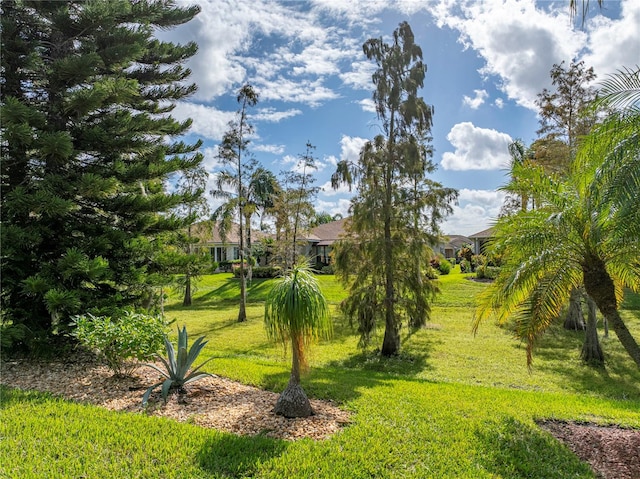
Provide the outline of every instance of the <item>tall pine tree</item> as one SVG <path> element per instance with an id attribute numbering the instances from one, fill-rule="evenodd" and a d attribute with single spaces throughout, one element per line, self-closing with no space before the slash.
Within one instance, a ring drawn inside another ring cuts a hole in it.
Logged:
<path id="1" fill-rule="evenodd" d="M 417 92 L 423 85 L 426 69 L 422 61 L 422 50 L 414 41 L 414 36 L 408 23 L 404 22 L 393 32 L 393 41 L 390 45 L 381 39 L 370 39 L 363 46 L 364 54 L 378 66 L 372 77 L 375 88 L 373 96 L 383 132 L 363 147 L 357 164 L 340 163 L 332 178 L 334 188 L 343 182 L 358 188 L 352 201 L 348 237 L 335 246 L 336 270 L 349 290 L 349 296 L 343 304 L 344 311 L 358 323 L 362 344 L 367 344 L 378 323 L 384 323 L 384 336 L 381 352 L 383 356 L 398 355 L 400 348 L 400 328 L 404 321 L 414 328 L 424 325 L 428 319 L 431 301 L 437 290 L 433 282 L 426 280 L 422 271 L 433 255 L 430 245 L 435 243 L 438 233 L 437 224 L 450 209 L 450 202 L 457 198 L 457 192 L 431 180 L 426 176 L 436 168 L 430 160 L 432 150 L 429 144 L 433 110 Z"/>
<path id="2" fill-rule="evenodd" d="M 165 183 L 171 175 L 197 168 L 203 159 L 197 150 L 201 144 L 187 144 L 177 139 L 187 131 L 192 121 L 178 122 L 169 115 L 175 102 L 192 94 L 197 86 L 185 82 L 191 72 L 181 64 L 196 53 L 196 44 L 178 45 L 154 39 L 154 29 L 175 27 L 192 19 L 199 12 L 199 7 L 182 7 L 169 0 L 95 2 L 73 1 L 6 1 L 2 3 L 2 210 L 2 307 L 5 317 L 34 331 L 53 331 L 61 320 L 92 307 L 101 308 L 148 304 L 153 291 L 146 282 L 148 272 L 155 267 L 161 235 L 182 228 L 188 219 L 183 220 L 172 213 L 180 203 L 195 201 L 191 194 L 167 193 Z"/>

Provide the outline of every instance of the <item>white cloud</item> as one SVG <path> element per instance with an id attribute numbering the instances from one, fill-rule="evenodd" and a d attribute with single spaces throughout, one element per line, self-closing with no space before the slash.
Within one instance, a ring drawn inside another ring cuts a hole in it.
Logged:
<path id="1" fill-rule="evenodd" d="M 302 111 L 298 109 L 291 109 L 284 111 L 278 111 L 274 108 L 260 108 L 257 113 L 249 115 L 250 120 L 256 121 L 279 122 L 284 119 L 285 119 L 302 114 Z"/>
<path id="2" fill-rule="evenodd" d="M 351 70 L 347 72 L 342 73 L 339 75 L 345 85 L 353 87 L 354 89 L 371 90 L 373 89 L 372 76 L 377 67 L 372 61 L 358 61 L 351 63 Z"/>
<path id="3" fill-rule="evenodd" d="M 256 78 L 254 83 L 261 93 L 261 97 L 266 100 L 274 100 L 304 103 L 314 107 L 318 106 L 328 100 L 339 98 L 339 94 L 325 86 L 322 79 L 311 80 L 307 79 L 291 79 L 280 76 L 274 79 L 262 78 Z"/>
<path id="4" fill-rule="evenodd" d="M 505 198 L 505 193 L 501 191 L 491 190 L 478 190 L 463 188 L 459 192 L 458 202 L 462 204 L 468 202 L 478 203 L 490 208 L 500 208 Z"/>
<path id="5" fill-rule="evenodd" d="M 501 98 L 497 98 L 494 102 L 494 104 L 497 108 L 502 109 L 504 106 L 504 100 Z"/>
<path id="6" fill-rule="evenodd" d="M 459 191 L 459 204 L 453 206 L 453 214 L 446 219 L 440 227 L 446 234 L 455 234 L 470 235 L 479 232 L 488 228 L 496 221 L 503 203 L 505 194 L 503 192 L 488 190 L 477 190 L 463 189 Z"/>
<path id="7" fill-rule="evenodd" d="M 453 126 L 447 136 L 447 140 L 454 146 L 456 152 L 444 152 L 441 163 L 444 170 L 494 170 L 506 167 L 511 159 L 508 152 L 508 145 L 513 141 L 509 135 L 495 130 L 477 127 L 468 121 Z"/>
<path id="8" fill-rule="evenodd" d="M 350 190 L 348 185 L 341 184 L 336 190 L 332 186 L 331 181 L 328 181 L 321 185 L 320 186 L 320 190 L 323 192 L 324 196 L 330 197 L 340 195 L 348 195 L 353 194 L 353 190 Z"/>
<path id="9" fill-rule="evenodd" d="M 178 102 L 171 115 L 181 122 L 190 117 L 193 121 L 190 132 L 197 135 L 201 135 L 207 138 L 215 140 L 220 140 L 225 132 L 228 128 L 228 124 L 235 116 L 235 112 L 222 111 L 212 107 L 186 102 Z"/>
<path id="10" fill-rule="evenodd" d="M 587 66 L 593 66 L 596 73 L 601 79 L 604 75 L 613 73 L 623 67 L 632 68 L 640 63 L 640 41 L 638 35 L 638 27 L 640 23 L 640 3 L 636 0 L 621 1 L 621 17 L 616 20 L 609 19 L 601 15 L 588 19 L 586 25 L 589 36 L 588 52 L 583 58 Z M 608 8 L 605 1 L 603 8 Z"/>
<path id="11" fill-rule="evenodd" d="M 353 163 L 357 162 L 359 158 L 360 152 L 365 144 L 368 140 L 364 138 L 358 137 L 352 137 L 343 135 L 340 142 L 341 146 L 340 160 L 343 161 L 353 162 Z"/>
<path id="12" fill-rule="evenodd" d="M 477 109 L 484 103 L 486 98 L 488 98 L 488 93 L 484 90 L 474 90 L 475 96 L 474 98 L 464 95 L 463 100 L 463 104 L 470 107 L 472 109 Z"/>
<path id="13" fill-rule="evenodd" d="M 221 162 L 218 158 L 218 146 L 212 147 L 206 147 L 201 151 L 203 155 L 204 159 L 202 164 L 207 172 L 212 173 L 221 166 Z"/>
<path id="14" fill-rule="evenodd" d="M 288 2 L 280 3 L 263 0 L 240 1 L 236 0 L 200 0 L 201 12 L 186 26 L 158 33 L 162 39 L 182 43 L 193 41 L 199 45 L 198 53 L 186 63 L 193 73 L 190 80 L 198 84 L 199 88 L 193 98 L 197 101 L 209 102 L 237 88 L 246 81 L 264 90 L 265 98 L 316 105 L 326 100 L 339 97 L 325 83 L 327 77 L 339 75 L 343 60 L 357 57 L 360 41 L 352 38 L 339 28 L 323 24 L 320 10 L 306 8 L 301 2 Z M 277 94 L 272 93 L 275 88 L 279 89 Z M 252 48 L 259 43 L 261 48 Z"/>
<path id="15" fill-rule="evenodd" d="M 376 113 L 376 105 L 372 98 L 367 98 L 361 100 L 357 102 L 361 107 L 363 111 L 367 112 Z"/>
<path id="16" fill-rule="evenodd" d="M 323 211 L 327 212 L 333 216 L 340 213 L 344 217 L 349 216 L 349 211 L 351 200 L 342 198 L 335 201 L 327 201 L 319 199 L 317 200 L 315 205 L 316 211 Z"/>
<path id="17" fill-rule="evenodd" d="M 388 0 L 350 0 L 346 1 L 326 0 L 312 0 L 314 8 L 341 20 L 346 20 L 351 24 L 366 25 L 379 22 L 381 20 L 375 16 L 387 8 L 389 4 Z"/>
<path id="18" fill-rule="evenodd" d="M 274 154 L 278 155 L 283 153 L 285 149 L 285 145 L 260 144 L 256 145 L 253 145 L 252 148 L 255 151 L 265 152 Z"/>
<path id="19" fill-rule="evenodd" d="M 486 62 L 480 73 L 487 76 L 498 76 L 498 86 L 508 97 L 522 106 L 536 110 L 535 102 L 537 94 L 544 88 L 550 86 L 549 72 L 553 64 L 574 58 L 586 43 L 586 33 L 571 29 L 568 7 L 564 4 L 548 11 L 537 8 L 533 0 L 489 0 L 481 2 L 469 0 L 463 3 L 446 0 L 442 0 L 432 10 L 438 25 L 453 28 L 460 32 L 459 41 L 467 48 L 474 48 Z"/>

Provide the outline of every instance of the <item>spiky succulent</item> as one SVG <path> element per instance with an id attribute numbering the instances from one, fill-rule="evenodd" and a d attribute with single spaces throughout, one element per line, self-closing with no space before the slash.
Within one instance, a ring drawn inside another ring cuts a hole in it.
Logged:
<path id="1" fill-rule="evenodd" d="M 190 383 L 211 375 L 208 373 L 198 372 L 202 367 L 213 358 L 210 358 L 202 363 L 197 367 L 191 370 L 191 367 L 208 341 L 205 341 L 203 336 L 197 339 L 188 350 L 188 335 L 185 327 L 183 326 L 182 330 L 178 329 L 178 335 L 177 354 L 173 345 L 165 335 L 164 340 L 167 358 L 157 356 L 164 366 L 164 370 L 152 364 L 146 364 L 151 368 L 155 369 L 163 375 L 165 379 L 149 387 L 143 396 L 142 401 L 143 408 L 146 405 L 153 390 L 160 385 L 162 386 L 161 391 L 162 397 L 165 403 L 171 389 L 180 389 Z"/>

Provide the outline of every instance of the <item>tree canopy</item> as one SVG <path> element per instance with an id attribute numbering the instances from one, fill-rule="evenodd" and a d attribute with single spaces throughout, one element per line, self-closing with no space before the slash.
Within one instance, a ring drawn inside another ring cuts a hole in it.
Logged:
<path id="1" fill-rule="evenodd" d="M 181 7 L 171 1 L 105 2 L 66 1 L 20 2 L 10 0 L 2 3 L 2 188 L 2 312 L 14 322 L 27 325 L 30 331 L 51 330 L 57 322 L 88 307 L 102 308 L 127 305 L 151 305 L 155 294 L 147 279 L 159 266 L 156 259 L 163 236 L 188 224 L 192 218 L 175 214 L 177 206 L 198 200 L 199 193 L 167 192 L 164 182 L 200 166 L 199 141 L 192 145 L 175 139 L 189 130 L 191 120 L 180 122 L 169 116 L 175 102 L 192 94 L 197 87 L 187 81 L 191 72 L 181 64 L 196 53 L 196 44 L 177 45 L 154 38 L 155 28 L 169 28 L 190 21 L 200 10 L 197 6 Z"/>
<path id="2" fill-rule="evenodd" d="M 381 39 L 369 39 L 363 46 L 364 54 L 378 66 L 372 77 L 374 85 L 373 99 L 383 132 L 364 145 L 357 164 L 340 161 L 332 178 L 334 188 L 343 183 L 356 187 L 356 193 L 352 200 L 346 238 L 335 245 L 336 272 L 349 289 L 349 297 L 343 304 L 343 310 L 358 326 L 363 346 L 368 344 L 378 322 L 384 322 L 384 337 L 381 353 L 386 356 L 397 355 L 400 349 L 400 327 L 405 320 L 412 328 L 424 325 L 428 318 L 431 300 L 437 291 L 435 282 L 426 280 L 423 272 L 433 253 L 430 247 L 438 237 L 438 222 L 450 209 L 450 203 L 458 193 L 426 177 L 436 167 L 431 161 L 432 149 L 429 144 L 433 110 L 418 93 L 423 84 L 426 68 L 422 60 L 422 50 L 414 41 L 414 35 L 408 23 L 404 22 L 394 32 L 391 45 Z"/>

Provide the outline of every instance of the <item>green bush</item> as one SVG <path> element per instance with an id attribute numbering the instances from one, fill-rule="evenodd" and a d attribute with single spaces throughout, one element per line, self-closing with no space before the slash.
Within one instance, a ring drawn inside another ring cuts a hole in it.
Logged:
<path id="1" fill-rule="evenodd" d="M 333 265 L 325 265 L 322 263 L 316 263 L 316 265 L 313 269 L 314 274 L 324 274 L 329 275 L 334 274 L 334 270 Z"/>
<path id="2" fill-rule="evenodd" d="M 321 273 L 331 275 L 335 273 L 333 265 L 327 265 L 321 269 Z"/>
<path id="3" fill-rule="evenodd" d="M 274 278 L 280 276 L 281 272 L 281 268 L 276 266 L 266 266 L 264 267 L 256 267 L 252 268 L 252 278 Z M 233 273 L 236 278 L 240 278 L 240 272 L 239 268 L 234 268 Z M 245 275 L 247 274 L 247 270 L 245 270 Z"/>
<path id="4" fill-rule="evenodd" d="M 496 279 L 500 271 L 499 267 L 481 265 L 476 268 L 476 278 L 479 279 L 492 279 L 490 280 Z"/>
<path id="5" fill-rule="evenodd" d="M 72 324 L 73 330 L 72 335 L 85 347 L 98 353 L 108 368 L 112 370 L 115 375 L 125 376 L 130 375 L 137 366 L 137 362 L 152 360 L 164 345 L 164 335 L 167 324 L 162 317 L 126 311 L 122 311 L 111 316 L 94 316 L 90 314 L 75 316 Z"/>
<path id="6" fill-rule="evenodd" d="M 446 275 L 450 273 L 452 266 L 450 262 L 445 259 L 441 259 L 438 266 L 438 270 L 442 275 Z"/>
<path id="7" fill-rule="evenodd" d="M 462 273 L 467 273 L 471 272 L 471 265 L 469 261 L 465 259 L 464 259 L 460 261 L 460 269 Z"/>
<path id="8" fill-rule="evenodd" d="M 439 275 L 438 274 L 438 270 L 431 266 L 428 266 L 425 271 L 425 275 L 427 279 L 432 280 L 438 279 Z"/>
<path id="9" fill-rule="evenodd" d="M 14 324 L 11 320 L 7 320 L 1 317 L 0 318 L 0 353 L 5 354 L 10 353 L 20 345 L 27 338 L 28 330 L 26 326 L 22 324 Z"/>

